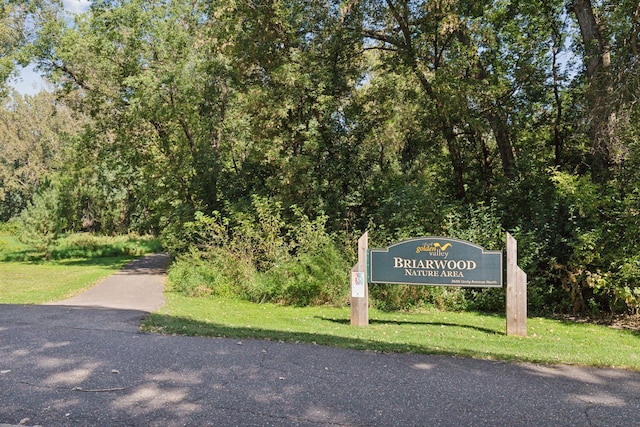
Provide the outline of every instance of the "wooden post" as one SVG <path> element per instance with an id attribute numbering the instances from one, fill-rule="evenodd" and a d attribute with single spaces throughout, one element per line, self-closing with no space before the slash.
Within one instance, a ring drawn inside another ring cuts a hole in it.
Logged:
<path id="1" fill-rule="evenodd" d="M 517 264 L 517 241 L 508 233 L 506 233 L 506 253 L 507 261 L 506 280 L 507 284 L 506 295 L 506 325 L 507 335 L 527 336 L 526 324 L 527 316 L 527 278 L 526 274 Z"/>
<path id="2" fill-rule="evenodd" d="M 351 325 L 358 326 L 365 326 L 369 324 L 368 315 L 368 290 L 367 267 L 368 235 L 367 231 L 358 239 L 358 263 L 351 269 Z"/>

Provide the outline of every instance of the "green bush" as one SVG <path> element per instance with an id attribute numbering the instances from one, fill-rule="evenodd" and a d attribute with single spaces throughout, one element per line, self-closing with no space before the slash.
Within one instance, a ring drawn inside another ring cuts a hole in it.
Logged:
<path id="1" fill-rule="evenodd" d="M 34 195 L 33 200 L 23 212 L 20 217 L 20 240 L 24 243 L 32 246 L 38 250 L 45 253 L 45 257 L 48 258 L 51 247 L 64 229 L 64 223 L 58 211 L 59 207 L 58 193 L 55 188 L 49 187 Z"/>
<path id="2" fill-rule="evenodd" d="M 246 287 L 250 287 L 255 280 L 255 271 L 252 266 L 244 262 L 225 250 L 212 250 L 205 253 L 193 251 L 178 258 L 171 266 L 168 273 L 169 282 L 173 290 L 194 297 L 211 295 L 230 296 L 242 296 Z"/>
<path id="3" fill-rule="evenodd" d="M 199 258 L 191 257 L 183 257 L 176 260 L 171 266 L 168 273 L 168 278 L 172 290 L 193 297 L 209 295 L 213 293 L 212 286 L 215 279 L 215 272 L 210 268 L 202 263 Z"/>
<path id="4" fill-rule="evenodd" d="M 13 219 L 6 222 L 0 222 L 0 233 L 5 233 L 13 235 L 15 235 L 19 234 L 20 230 L 20 221 L 17 219 Z"/>
<path id="5" fill-rule="evenodd" d="M 50 247 L 50 258 L 55 259 L 86 258 L 92 258 L 126 256 L 141 256 L 148 253 L 156 253 L 162 251 L 162 246 L 159 240 L 151 236 L 139 236 L 135 234 L 131 234 L 119 236 L 106 236 L 96 235 L 89 233 L 75 233 L 59 238 L 57 242 Z"/>
<path id="6" fill-rule="evenodd" d="M 311 221 L 298 207 L 291 207 L 293 221 L 287 223 L 283 218 L 283 210 L 280 204 L 272 200 L 254 197 L 250 210 L 236 212 L 225 218 L 217 212 L 210 216 L 197 211 L 193 220 L 184 224 L 181 234 L 186 244 L 180 249 L 184 252 L 170 270 L 169 277 L 174 290 L 193 296 L 220 295 L 234 296 L 257 302 L 270 302 L 293 305 L 343 304 L 347 301 L 350 267 L 344 256 L 325 229 L 327 218 L 323 215 Z"/>
<path id="7" fill-rule="evenodd" d="M 288 261 L 275 266 L 270 270 L 260 275 L 255 287 L 249 291 L 249 299 L 258 302 L 267 301 L 278 302 L 283 304 L 301 306 L 326 304 L 343 305 L 347 301 L 349 281 L 348 272 L 349 268 L 339 250 L 333 245 L 326 245 L 317 249 L 315 253 L 304 252 Z"/>
<path id="8" fill-rule="evenodd" d="M 640 314 L 640 254 L 625 260 L 619 268 L 615 277 L 618 285 L 613 291 L 613 296 L 609 288 L 607 294 L 612 305 L 612 310 L 617 312 L 626 311 L 633 314 Z"/>
<path id="9" fill-rule="evenodd" d="M 465 289 L 465 298 L 468 302 L 464 309 L 482 312 L 500 313 L 504 313 L 506 309 L 506 304 L 505 287 L 501 288 Z"/>
<path id="10" fill-rule="evenodd" d="M 459 288 L 434 286 L 406 285 L 391 285 L 379 284 L 369 286 L 371 301 L 373 306 L 383 311 L 409 311 L 421 309 L 431 309 L 457 311 L 468 309 L 469 302 L 463 290 Z"/>

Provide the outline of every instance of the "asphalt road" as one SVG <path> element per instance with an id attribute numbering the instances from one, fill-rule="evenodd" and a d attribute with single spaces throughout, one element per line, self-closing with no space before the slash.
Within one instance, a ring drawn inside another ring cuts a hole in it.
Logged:
<path id="1" fill-rule="evenodd" d="M 163 280 L 164 258 L 144 260 L 97 286 L 98 291 L 54 305 L 40 306 L 0 305 L 0 425 L 86 426 L 504 426 L 640 426 L 640 374 L 622 370 L 506 363 L 425 355 L 387 354 L 346 350 L 303 344 L 288 344 L 268 341 L 201 338 L 144 334 L 138 331 L 139 320 L 160 303 L 157 291 Z M 130 285 L 111 292 L 126 281 Z"/>

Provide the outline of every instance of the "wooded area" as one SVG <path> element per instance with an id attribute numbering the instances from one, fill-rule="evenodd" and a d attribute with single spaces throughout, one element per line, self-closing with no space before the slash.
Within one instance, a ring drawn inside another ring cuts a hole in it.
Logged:
<path id="1" fill-rule="evenodd" d="M 96 0 L 85 13 L 70 15 L 54 0 L 8 0 L 0 8 L 0 81 L 6 82 L 18 64 L 35 63 L 51 83 L 53 91 L 22 97 L 4 84 L 0 123 L 0 221 L 15 221 L 45 244 L 64 232 L 87 231 L 110 234 L 134 232 L 159 234 L 186 265 L 216 266 L 202 293 L 230 292 L 258 272 L 271 277 L 258 289 L 241 289 L 254 300 L 272 299 L 299 304 L 332 301 L 345 289 L 359 234 L 368 229 L 373 247 L 420 235 L 443 235 L 472 241 L 489 249 L 503 249 L 505 229 L 518 239 L 520 264 L 529 277 L 530 312 L 633 313 L 640 311 L 640 126 L 638 121 L 640 4 L 637 0 L 495 0 L 323 0 Z M 403 308 L 431 303 L 499 310 L 504 294 L 486 291 L 378 287 L 371 290 L 385 308 Z M 275 285 L 284 277 L 292 283 Z"/>

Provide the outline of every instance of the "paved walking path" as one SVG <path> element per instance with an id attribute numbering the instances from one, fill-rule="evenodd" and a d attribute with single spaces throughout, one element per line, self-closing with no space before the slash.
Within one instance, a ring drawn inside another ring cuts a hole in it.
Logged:
<path id="1" fill-rule="evenodd" d="M 267 341 L 156 335 L 139 333 L 138 322 L 147 312 L 162 304 L 161 290 L 167 258 L 161 255 L 142 259 L 78 297 L 49 306 L 0 305 L 0 425 L 49 426 L 501 426 L 640 426 L 640 374 L 623 370 L 507 363 L 429 355 L 372 353 L 301 344 L 289 344 Z"/>
<path id="2" fill-rule="evenodd" d="M 49 304 L 48 305 L 109 308 L 127 310 L 138 310 L 146 312 L 152 312 L 164 305 L 165 301 L 163 293 L 166 270 L 170 261 L 169 254 L 154 254 L 136 260 L 127 265 L 119 272 L 105 279 L 89 290 L 69 299 Z"/>

